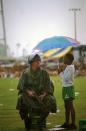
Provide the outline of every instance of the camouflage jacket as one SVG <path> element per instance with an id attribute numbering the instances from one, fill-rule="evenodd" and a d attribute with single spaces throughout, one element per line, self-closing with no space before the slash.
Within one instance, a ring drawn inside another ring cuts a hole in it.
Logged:
<path id="1" fill-rule="evenodd" d="M 19 91 L 19 93 L 23 93 L 27 90 L 34 90 L 37 94 L 38 95 L 42 94 L 43 92 L 52 93 L 51 84 L 49 74 L 44 70 L 40 68 L 36 71 L 34 72 L 29 68 L 23 72 L 18 84 L 17 88 Z"/>

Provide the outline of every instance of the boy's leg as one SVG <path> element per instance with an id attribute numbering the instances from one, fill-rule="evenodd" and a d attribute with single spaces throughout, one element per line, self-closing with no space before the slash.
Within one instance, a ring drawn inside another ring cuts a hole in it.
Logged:
<path id="1" fill-rule="evenodd" d="M 72 124 L 75 125 L 75 111 L 73 103 L 73 100 L 69 101 L 71 102 L 71 116 Z"/>
<path id="2" fill-rule="evenodd" d="M 69 124 L 70 114 L 71 109 L 70 111 L 70 103 L 69 99 L 65 99 L 67 100 L 64 100 L 65 112 L 65 119 L 66 119 L 64 124 L 62 125 L 60 126 L 64 128 L 69 128 Z"/>
<path id="3" fill-rule="evenodd" d="M 69 125 L 69 121 L 70 117 L 71 105 L 70 107 L 71 103 L 70 105 L 70 101 L 71 100 L 67 99 L 63 102 L 65 102 L 65 111 L 66 123 L 67 124 Z"/>
<path id="4" fill-rule="evenodd" d="M 75 129 L 77 129 L 77 126 L 75 124 L 75 110 L 73 104 L 73 99 L 71 99 L 70 102 L 71 114 L 71 118 L 72 122 L 69 127 L 70 130 Z"/>

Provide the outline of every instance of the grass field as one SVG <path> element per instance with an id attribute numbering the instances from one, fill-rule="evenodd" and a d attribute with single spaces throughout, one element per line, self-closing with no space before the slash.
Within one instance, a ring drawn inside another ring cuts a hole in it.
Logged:
<path id="1" fill-rule="evenodd" d="M 18 82 L 18 79 L 16 78 L 0 78 L 0 131 L 24 131 L 24 127 L 23 122 L 20 118 L 18 113 L 16 109 L 17 93 L 16 87 Z M 79 119 L 84 118 L 86 118 L 86 101 L 85 103 L 86 97 L 86 77 L 77 77 L 75 80 L 75 91 L 80 93 L 76 96 L 76 98 L 74 102 L 76 111 L 76 121 L 77 127 L 79 123 Z M 48 123 L 52 123 L 49 125 L 47 125 L 47 128 L 53 127 L 53 126 L 61 124 L 64 122 L 64 104 L 61 97 L 61 82 L 59 77 L 54 77 L 54 76 L 50 78 L 54 81 L 55 89 L 55 94 L 57 101 L 58 109 L 61 111 L 54 114 L 49 115 L 48 119 L 47 120 Z M 78 129 L 76 130 L 78 131 Z"/>

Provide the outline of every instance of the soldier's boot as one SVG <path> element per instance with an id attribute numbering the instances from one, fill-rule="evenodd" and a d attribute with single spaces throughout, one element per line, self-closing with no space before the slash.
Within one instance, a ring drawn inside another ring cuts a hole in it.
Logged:
<path id="1" fill-rule="evenodd" d="M 25 129 L 26 129 L 30 130 L 31 126 L 31 118 L 29 118 L 28 116 L 24 118 Z"/>
<path id="2" fill-rule="evenodd" d="M 40 117 L 39 124 L 39 131 L 46 131 L 46 119 L 49 113 L 48 111 L 46 114 L 42 114 Z"/>
<path id="3" fill-rule="evenodd" d="M 38 127 L 39 130 L 37 131 L 46 131 L 46 118 L 43 122 L 42 120 L 42 123 L 39 123 L 39 129 Z"/>

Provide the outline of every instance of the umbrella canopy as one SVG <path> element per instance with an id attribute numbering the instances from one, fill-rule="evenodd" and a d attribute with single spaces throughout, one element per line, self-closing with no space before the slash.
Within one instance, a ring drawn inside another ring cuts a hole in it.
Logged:
<path id="1" fill-rule="evenodd" d="M 72 48 L 79 45 L 79 42 L 78 42 L 73 39 L 69 37 L 63 36 L 57 36 L 49 38 L 48 38 L 41 41 L 33 50 L 40 50 L 38 51 L 43 52 L 44 57 L 51 57 L 55 58 L 64 56 L 65 54 L 69 52 Z"/>

